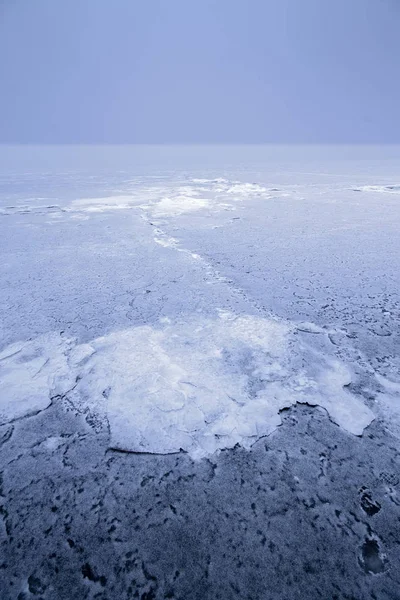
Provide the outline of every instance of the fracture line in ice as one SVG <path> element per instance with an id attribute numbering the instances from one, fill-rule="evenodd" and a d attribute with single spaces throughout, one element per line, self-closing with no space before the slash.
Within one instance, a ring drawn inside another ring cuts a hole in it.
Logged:
<path id="1" fill-rule="evenodd" d="M 354 191 L 365 192 L 389 193 L 400 194 L 400 185 L 392 185 L 369 185 L 361 186 L 353 188 Z"/>
<path id="2" fill-rule="evenodd" d="M 375 376 L 380 386 L 380 390 L 377 395 L 377 412 L 379 416 L 384 423 L 387 430 L 391 432 L 396 437 L 400 440 L 400 381 L 395 381 L 391 378 L 385 377 L 375 372 Z"/>

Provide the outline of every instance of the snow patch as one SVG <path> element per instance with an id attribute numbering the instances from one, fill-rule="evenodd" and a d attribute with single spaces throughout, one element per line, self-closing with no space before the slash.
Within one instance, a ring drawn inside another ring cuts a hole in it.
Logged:
<path id="1" fill-rule="evenodd" d="M 190 213 L 205 208 L 209 206 L 209 200 L 204 198 L 197 198 L 192 195 L 180 195 L 173 197 L 165 197 L 152 206 L 150 205 L 144 205 L 142 207 L 150 210 L 151 214 L 155 217 L 177 216 L 186 213 Z"/>
<path id="2" fill-rule="evenodd" d="M 71 345 L 71 340 L 63 338 L 57 333 L 50 333 L 26 342 L 18 342 L 7 347 L 0 354 L 0 424 L 8 422 L 40 411 L 48 407 L 51 402 L 51 398 L 59 393 L 65 393 L 68 389 L 70 381 L 66 355 Z"/>
<path id="3" fill-rule="evenodd" d="M 227 186 L 226 193 L 230 195 L 234 195 L 242 197 L 256 196 L 271 197 L 268 188 L 254 183 L 234 183 L 231 185 Z"/>
<path id="4" fill-rule="evenodd" d="M 162 233 L 163 234 L 157 235 L 154 238 L 155 243 L 164 247 L 178 249 L 179 243 L 177 239 L 169 236 L 167 236 Z"/>
<path id="5" fill-rule="evenodd" d="M 0 214 L 6 214 L 39 212 L 66 213 L 73 215 L 85 215 L 138 208 L 154 218 L 162 218 L 175 217 L 206 209 L 215 211 L 235 209 L 231 202 L 240 202 L 254 198 L 270 199 L 275 197 L 278 190 L 255 183 L 232 181 L 223 178 L 207 179 L 198 179 L 194 178 L 189 183 L 174 186 L 168 185 L 160 185 L 159 181 L 146 187 L 135 182 L 129 192 L 121 195 L 116 194 L 103 197 L 81 198 L 73 200 L 67 206 L 62 208 L 57 205 L 33 207 L 29 205 L 6 207 L 0 208 Z M 279 194 L 284 196 L 288 194 Z"/>
<path id="6" fill-rule="evenodd" d="M 359 435 L 375 416 L 360 398 L 349 393 L 345 388 L 351 381 L 351 372 L 343 363 L 312 348 L 296 336 L 296 327 L 286 322 L 247 315 L 237 316 L 224 310 L 214 318 L 194 317 L 184 320 L 165 319 L 156 327 L 145 326 L 126 329 L 93 340 L 90 344 L 78 345 L 55 334 L 44 336 L 26 344 L 9 347 L 0 356 L 2 383 L 0 410 L 2 422 L 45 408 L 54 396 L 68 395 L 68 399 L 78 412 L 97 414 L 100 421 L 108 418 L 112 447 L 136 452 L 169 453 L 185 450 L 196 459 L 239 444 L 248 449 L 259 438 L 270 433 L 281 423 L 279 411 L 297 402 L 325 407 L 333 421 L 349 432 Z"/>

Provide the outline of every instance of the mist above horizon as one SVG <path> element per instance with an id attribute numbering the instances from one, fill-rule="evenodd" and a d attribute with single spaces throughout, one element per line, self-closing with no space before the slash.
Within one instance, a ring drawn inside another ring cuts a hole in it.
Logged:
<path id="1" fill-rule="evenodd" d="M 400 80 L 398 76 L 400 59 L 400 6 L 392 0 L 339 0 L 335 3 L 312 0 L 229 0 L 189 2 L 183 0 L 135 2 L 124 0 L 114 3 L 103 0 L 72 0 L 67 3 L 41 0 L 35 2 L 4 0 L 0 6 L 0 78 L 2 84 L 0 103 L 0 142 L 5 143 L 391 143 L 400 142 Z"/>

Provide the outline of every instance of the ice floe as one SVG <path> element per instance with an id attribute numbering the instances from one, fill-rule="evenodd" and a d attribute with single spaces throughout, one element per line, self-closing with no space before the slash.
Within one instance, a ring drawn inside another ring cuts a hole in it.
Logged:
<path id="1" fill-rule="evenodd" d="M 162 217 L 174 215 L 178 215 L 186 213 L 190 213 L 207 207 L 211 204 L 208 199 L 195 197 L 194 195 L 180 195 L 173 197 L 162 197 L 159 202 L 155 203 L 152 207 L 144 204 L 143 208 L 151 208 L 151 212 L 154 217 Z"/>
<path id="2" fill-rule="evenodd" d="M 176 185 L 161 184 L 157 181 L 149 186 L 137 185 L 133 181 L 131 190 L 126 190 L 121 194 L 116 193 L 112 195 L 101 197 L 78 198 L 70 201 L 61 207 L 57 204 L 38 206 L 24 203 L 0 208 L 0 215 L 57 212 L 73 215 L 78 214 L 92 214 L 135 209 L 139 209 L 152 218 L 169 218 L 204 210 L 220 211 L 232 209 L 235 203 L 256 199 L 269 199 L 278 196 L 288 196 L 285 192 L 255 183 L 235 181 L 222 178 L 210 179 L 199 179 L 195 178 Z"/>
<path id="3" fill-rule="evenodd" d="M 135 452 L 170 453 L 185 450 L 195 459 L 238 444 L 248 448 L 258 439 L 270 433 L 281 423 L 279 411 L 297 402 L 324 407 L 333 421 L 348 432 L 359 436 L 375 417 L 360 397 L 346 390 L 353 376 L 346 365 L 312 347 L 296 334 L 296 326 L 280 320 L 221 311 L 213 317 L 194 316 L 186 319 L 165 319 L 156 326 L 141 326 L 114 332 L 80 346 L 55 334 L 6 348 L 0 356 L 0 413 L 3 422 L 46 408 L 55 396 L 66 396 L 78 412 L 95 414 L 109 423 L 112 447 Z"/>
<path id="4" fill-rule="evenodd" d="M 7 422 L 41 411 L 50 405 L 52 396 L 56 395 L 56 388 L 65 393 L 69 387 L 62 387 L 62 378 L 66 376 L 69 371 L 67 363 L 67 354 L 71 347 L 72 341 L 64 338 L 57 333 L 53 333 L 40 336 L 33 340 L 13 344 L 4 349 L 0 354 L 0 424 Z"/>

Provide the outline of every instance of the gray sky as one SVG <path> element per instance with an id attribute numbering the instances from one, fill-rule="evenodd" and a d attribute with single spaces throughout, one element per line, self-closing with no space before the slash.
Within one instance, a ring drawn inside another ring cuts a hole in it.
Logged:
<path id="1" fill-rule="evenodd" d="M 380 142 L 400 142 L 400 0 L 0 0 L 0 141 L 38 143 L 145 143 Z"/>

